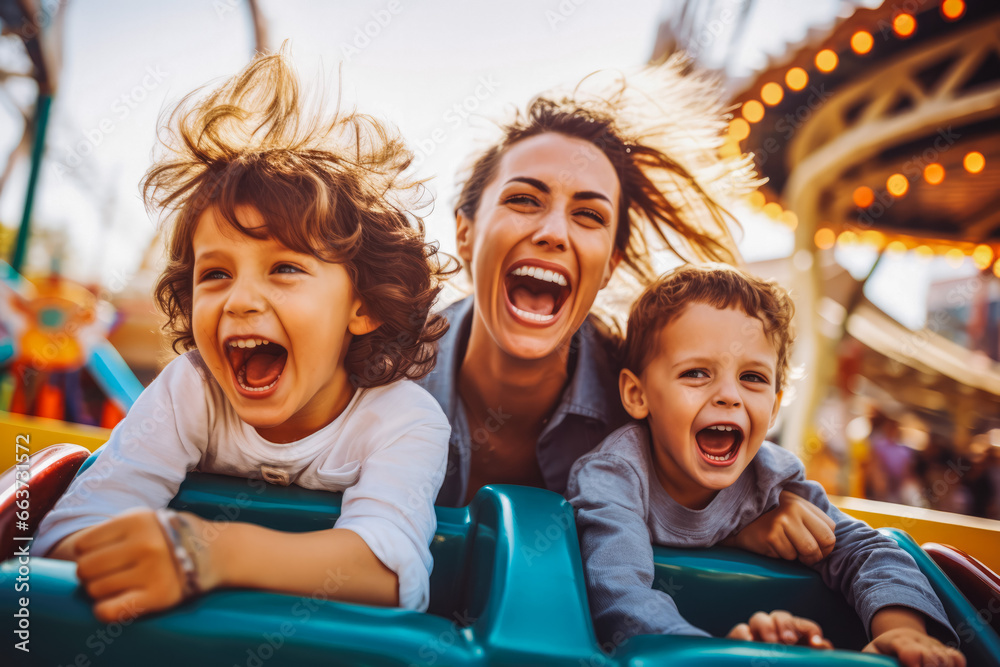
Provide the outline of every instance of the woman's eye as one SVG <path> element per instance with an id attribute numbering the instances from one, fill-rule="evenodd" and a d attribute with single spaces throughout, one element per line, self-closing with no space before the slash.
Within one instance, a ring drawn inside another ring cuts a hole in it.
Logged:
<path id="1" fill-rule="evenodd" d="M 538 202 L 535 198 L 528 195 L 519 194 L 507 197 L 504 201 L 505 204 L 523 205 L 532 206 L 537 206 Z"/>
<path id="2" fill-rule="evenodd" d="M 708 372 L 703 369 L 693 369 L 683 373 L 681 377 L 698 378 L 709 378 Z"/>
<path id="3" fill-rule="evenodd" d="M 769 384 L 769 380 L 765 377 L 757 373 L 745 373 L 741 376 L 741 380 L 747 382 L 756 383 Z"/>
<path id="4" fill-rule="evenodd" d="M 603 226 L 606 222 L 603 216 L 599 213 L 593 210 L 589 209 L 585 209 L 576 212 L 578 213 L 575 214 L 585 217 L 589 218 L 594 221 Z"/>

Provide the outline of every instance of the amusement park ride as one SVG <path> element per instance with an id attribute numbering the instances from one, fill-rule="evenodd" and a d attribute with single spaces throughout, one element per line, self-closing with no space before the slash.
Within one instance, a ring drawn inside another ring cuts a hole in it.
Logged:
<path id="1" fill-rule="evenodd" d="M 747 665 L 894 665 L 893 659 L 855 652 L 868 641 L 855 612 L 808 567 L 725 548 L 681 550 L 656 547 L 656 586 L 671 593 L 687 620 L 719 636 L 764 606 L 815 619 L 839 649 L 832 651 L 696 637 L 640 636 L 617 646 L 599 646 L 591 624 L 572 509 L 558 494 L 528 487 L 487 486 L 464 508 L 438 508 L 429 613 L 331 602 L 325 589 L 308 598 L 245 590 L 215 591 L 162 614 L 105 625 L 95 620 L 86 594 L 78 587 L 73 563 L 21 556 L 28 536 L 79 470 L 91 464 L 108 431 L 68 422 L 114 425 L 143 388 L 104 337 L 111 323 L 91 293 L 64 281 L 41 281 L 33 289 L 11 268 L 4 279 L 7 333 L 2 436 L 19 465 L 0 477 L 0 549 L 0 597 L 6 617 L 24 608 L 30 630 L 30 655 L 13 650 L 16 634 L 8 634 L 2 652 L 22 664 L 55 665 L 298 665 L 310 664 L 599 665 L 690 664 Z M 947 253 L 957 250 L 1000 275 L 1000 201 L 1000 138 L 1000 4 L 947 0 L 943 3 L 911 2 L 856 12 L 827 35 L 761 74 L 735 99 L 741 107 L 731 125 L 729 150 L 753 151 L 769 181 L 760 206 L 779 206 L 774 217 L 794 220 L 797 249 L 818 256 L 839 242 L 870 242 Z M 970 665 L 1000 665 L 1000 578 L 997 574 L 1000 532 L 983 526 L 931 534 L 922 548 L 902 529 L 882 529 L 913 557 L 943 601 Z M 192 473 L 170 505 L 212 519 L 254 522 L 287 532 L 331 528 L 340 513 L 340 495 L 297 488 L 250 485 L 243 479 Z M 833 376 L 831 342 L 816 314 L 803 331 L 817 384 Z M 975 383 L 969 410 L 996 409 L 1000 396 L 995 367 L 949 380 Z M 818 314 L 823 292 L 818 261 L 797 264 L 802 293 L 798 312 Z M 30 454 L 30 527 L 20 526 L 16 498 L 28 462 L 13 447 L 22 440 Z M 921 520 L 854 507 L 862 516 L 917 533 L 928 528 Z M 907 162 L 931 147 L 935 159 L 908 171 Z M 804 438 L 808 432 L 807 408 L 790 427 Z M 805 407 L 816 404 L 818 385 L 805 389 Z M 936 149 L 941 127 L 950 128 L 951 143 Z M 861 304 L 860 300 L 841 319 L 847 330 Z M 102 396 L 99 402 L 83 400 L 83 385 Z M 962 541 L 968 553 L 932 542 Z M 30 581 L 30 606 L 22 605 L 22 587 Z"/>

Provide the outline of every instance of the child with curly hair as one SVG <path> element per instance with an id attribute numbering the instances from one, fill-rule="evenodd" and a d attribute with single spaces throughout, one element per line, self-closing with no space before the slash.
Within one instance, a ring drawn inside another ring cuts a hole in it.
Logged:
<path id="1" fill-rule="evenodd" d="M 432 561 L 428 546 L 437 528 L 433 503 L 444 476 L 450 427 L 435 399 L 412 382 L 434 367 L 435 343 L 448 324 L 429 313 L 444 271 L 406 199 L 421 192 L 420 184 L 403 178 L 412 154 L 373 117 L 339 111 L 331 121 L 303 113 L 297 80 L 283 53 L 261 57 L 201 100 L 194 92 L 182 101 L 166 124 L 165 153 L 147 172 L 143 189 L 148 205 L 162 207 L 171 226 L 167 266 L 156 287 L 156 297 L 169 319 L 167 326 L 183 355 L 173 360 L 141 395 L 91 467 L 78 477 L 40 527 L 35 548 L 51 557 L 76 561 L 80 582 L 95 601 L 94 614 L 103 621 L 170 608 L 188 598 L 220 587 L 247 587 L 308 596 L 323 587 L 332 570 L 339 572 L 334 599 L 426 610 Z M 291 534 L 246 523 L 208 521 L 192 514 L 165 509 L 188 472 L 197 470 L 343 493 L 342 514 L 333 529 Z"/>

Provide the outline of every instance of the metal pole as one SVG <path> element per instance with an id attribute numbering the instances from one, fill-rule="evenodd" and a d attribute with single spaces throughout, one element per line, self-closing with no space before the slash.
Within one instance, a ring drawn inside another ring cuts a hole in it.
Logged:
<path id="1" fill-rule="evenodd" d="M 32 210 L 39 177 L 44 149 L 46 132 L 52 98 L 51 94 L 39 94 L 36 106 L 35 115 L 35 135 L 33 144 L 32 159 L 26 194 L 23 214 L 10 265 L 15 271 L 20 272 L 26 256 L 27 244 L 30 233 Z"/>

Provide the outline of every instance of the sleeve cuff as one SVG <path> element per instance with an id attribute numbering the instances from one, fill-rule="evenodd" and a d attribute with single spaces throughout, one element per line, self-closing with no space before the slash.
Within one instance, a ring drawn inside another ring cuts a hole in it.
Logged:
<path id="1" fill-rule="evenodd" d="M 422 612 L 427 610 L 429 603 L 429 579 L 431 568 L 430 563 L 425 564 L 410 542 L 399 535 L 399 529 L 392 524 L 382 525 L 383 521 L 366 517 L 338 522 L 334 528 L 351 530 L 361 537 L 379 560 L 398 576 L 398 587 L 399 607 Z"/>
<path id="2" fill-rule="evenodd" d="M 867 635 L 871 640 L 871 623 L 874 616 L 881 609 L 893 606 L 907 607 L 923 615 L 936 623 L 928 625 L 928 633 L 936 637 L 947 645 L 959 646 L 959 638 L 952 627 L 940 602 L 934 595 L 930 597 L 918 590 L 894 585 L 874 586 L 867 590 L 858 602 L 858 607 Z"/>

